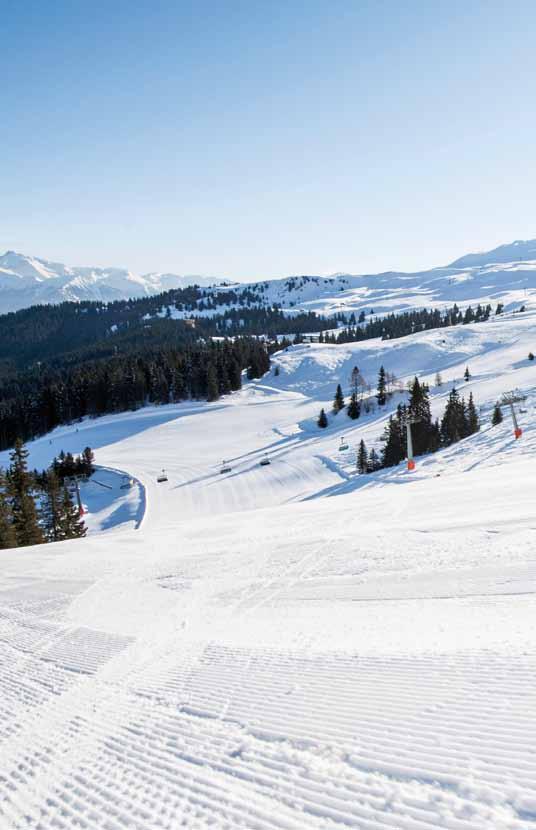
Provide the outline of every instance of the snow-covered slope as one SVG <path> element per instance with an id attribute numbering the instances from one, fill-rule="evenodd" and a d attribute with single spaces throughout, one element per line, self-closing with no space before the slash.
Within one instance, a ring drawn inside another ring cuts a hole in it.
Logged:
<path id="1" fill-rule="evenodd" d="M 207 292 L 215 307 L 208 307 L 205 298 L 198 302 L 203 306 L 196 312 L 202 316 L 208 316 L 228 308 L 240 309 L 244 305 L 280 305 L 288 315 L 300 311 L 311 311 L 328 316 L 341 312 L 347 316 L 360 313 L 380 315 L 418 308 L 448 308 L 456 302 L 463 307 L 490 304 L 494 307 L 500 300 L 508 311 L 523 305 L 536 307 L 536 241 L 522 242 L 518 241 L 486 253 L 468 255 L 447 266 L 414 273 L 394 272 L 366 275 L 336 274 L 330 277 L 312 276 L 296 276 L 273 280 L 231 285 L 237 296 L 233 301 L 229 299 L 229 286 L 214 286 Z M 193 315 L 191 309 L 178 310 L 172 306 L 161 311 L 177 318 Z"/>
<path id="2" fill-rule="evenodd" d="M 53 304 L 65 301 L 95 300 L 108 301 L 153 295 L 175 288 L 182 288 L 189 285 L 209 285 L 218 281 L 214 278 L 191 276 L 182 276 L 166 273 L 154 273 L 138 275 L 126 269 L 114 268 L 71 267 L 61 264 L 9 251 L 0 257 L 0 314 L 37 304 Z"/>
<path id="3" fill-rule="evenodd" d="M 0 313 L 18 309 L 37 303 L 55 303 L 67 300 L 110 300 L 153 295 L 169 289 L 195 284 L 206 287 L 212 306 L 207 308 L 206 297 L 200 300 L 204 307 L 196 313 L 209 316 L 219 311 L 251 305 L 271 306 L 277 302 L 287 313 L 310 311 L 325 315 L 358 312 L 381 314 L 415 308 L 447 307 L 456 302 L 462 306 L 502 302 L 507 309 L 536 304 L 536 240 L 515 242 L 485 253 L 467 255 L 447 266 L 414 273 L 395 272 L 367 275 L 336 274 L 330 277 L 312 276 L 298 276 L 247 283 L 223 284 L 218 278 L 155 273 L 139 275 L 125 269 L 75 268 L 11 252 L 0 257 Z M 191 317 L 191 308 L 178 311 L 173 305 L 170 310 L 172 317 Z M 228 299 L 229 289 L 240 295 L 234 302 Z"/>
<path id="4" fill-rule="evenodd" d="M 146 486 L 146 512 L 140 527 L 72 542 L 0 553 L 0 827 L 7 830 L 67 828 L 230 830 L 324 830 L 353 827 L 362 830 L 529 830 L 536 826 L 536 545 L 534 507 L 536 365 L 526 357 L 536 344 L 536 311 L 477 324 L 421 333 L 396 341 L 294 346 L 274 358 L 279 370 L 219 401 L 152 408 L 64 427 L 31 445 L 31 466 L 42 466 L 61 448 L 77 452 L 89 443 L 101 464 L 129 471 Z M 373 412 L 352 423 L 342 411 L 323 432 L 314 425 L 320 405 L 329 405 L 337 381 L 345 387 L 354 364 L 372 382 L 381 363 L 403 382 L 416 372 L 430 383 L 434 410 L 439 411 L 454 380 L 481 406 L 483 430 L 448 449 L 420 460 L 413 475 L 401 467 L 367 476 L 355 475 L 355 447 L 362 436 L 370 447 L 379 440 L 388 412 Z M 528 395 L 520 416 L 524 436 L 515 442 L 509 421 L 491 428 L 490 409 L 501 392 L 519 386 Z M 221 458 L 228 459 L 232 472 L 220 474 Z M 162 466 L 168 471 L 167 483 L 155 482 Z M 352 449 L 338 452 L 341 434 Z M 443 386 L 434 386 L 435 372 L 442 373 Z M 267 451 L 272 465 L 258 466 Z M 460 381 L 467 364 L 473 377 Z"/>

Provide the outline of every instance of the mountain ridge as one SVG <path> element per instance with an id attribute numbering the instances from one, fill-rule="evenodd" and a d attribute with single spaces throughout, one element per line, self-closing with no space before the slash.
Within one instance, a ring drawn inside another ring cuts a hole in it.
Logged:
<path id="1" fill-rule="evenodd" d="M 56 304 L 66 301 L 96 300 L 106 302 L 121 299 L 129 299 L 154 295 L 175 288 L 183 288 L 194 284 L 206 286 L 219 282 L 219 278 L 154 272 L 139 275 L 129 269 L 116 267 L 70 266 L 57 262 L 8 250 L 5 254 L 0 256 L 0 314 L 39 304 Z"/>
<path id="2" fill-rule="evenodd" d="M 503 290 L 512 290 L 524 281 L 524 288 L 536 288 L 536 283 L 531 278 L 536 268 L 536 240 L 517 240 L 488 251 L 468 253 L 449 264 L 415 272 L 395 271 L 391 270 L 373 274 L 353 274 L 341 272 L 326 276 L 312 275 L 294 276 L 246 282 L 237 282 L 209 276 L 174 274 L 170 272 L 149 272 L 141 275 L 125 268 L 111 267 L 73 266 L 9 250 L 0 257 L 0 314 L 18 310 L 34 305 L 93 300 L 105 302 L 154 296 L 169 290 L 196 285 L 209 289 L 214 302 L 219 305 L 219 299 L 231 286 L 239 293 L 251 291 L 262 296 L 261 305 L 277 303 L 287 310 L 297 308 L 325 313 L 344 310 L 355 311 L 373 303 L 380 312 L 429 303 L 462 299 L 474 300 L 484 296 L 480 288 L 489 290 L 489 297 L 499 296 Z M 519 263 L 528 263 L 527 274 L 518 273 Z M 401 301 L 404 293 L 413 299 L 405 304 Z"/>

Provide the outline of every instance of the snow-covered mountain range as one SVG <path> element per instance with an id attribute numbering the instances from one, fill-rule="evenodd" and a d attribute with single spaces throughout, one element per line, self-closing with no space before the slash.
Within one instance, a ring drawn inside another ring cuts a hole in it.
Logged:
<path id="1" fill-rule="evenodd" d="M 167 273 L 151 273 L 140 275 L 123 268 L 73 267 L 8 250 L 0 259 L 0 314 L 39 304 L 54 304 L 66 301 L 79 301 L 86 300 L 109 301 L 154 295 L 170 289 L 181 288 L 194 284 L 206 286 L 220 281 L 215 277 L 183 276 Z"/>
<path id="2" fill-rule="evenodd" d="M 252 305 L 271 306 L 276 303 L 289 312 L 303 310 L 328 315 L 374 310 L 377 315 L 418 307 L 445 306 L 454 303 L 503 302 L 507 310 L 536 296 L 536 240 L 512 242 L 487 252 L 467 254 L 448 265 L 411 273 L 393 271 L 376 274 L 354 275 L 341 273 L 330 276 L 297 276 L 246 283 L 224 283 L 216 277 L 182 276 L 169 273 L 150 273 L 142 275 L 120 268 L 73 267 L 9 251 L 0 258 L 0 314 L 37 304 L 51 304 L 69 300 L 73 301 L 92 300 L 106 301 L 156 295 L 167 290 L 195 284 L 207 288 L 210 304 L 203 297 L 199 302 L 199 313 L 207 315 L 234 306 Z M 171 307 L 172 316 L 189 316 L 193 309 L 185 307 L 181 312 Z"/>

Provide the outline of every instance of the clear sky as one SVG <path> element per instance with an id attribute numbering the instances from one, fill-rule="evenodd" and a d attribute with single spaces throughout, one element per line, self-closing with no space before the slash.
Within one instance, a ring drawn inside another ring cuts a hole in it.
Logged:
<path id="1" fill-rule="evenodd" d="M 0 58 L 1 141 L 0 250 L 8 248 L 74 264 L 127 266 L 134 270 L 217 275 L 246 279 L 301 273 L 361 272 L 428 267 L 449 261 L 466 252 L 536 235 L 535 0 L 303 0 L 195 0 L 3 1 Z"/>

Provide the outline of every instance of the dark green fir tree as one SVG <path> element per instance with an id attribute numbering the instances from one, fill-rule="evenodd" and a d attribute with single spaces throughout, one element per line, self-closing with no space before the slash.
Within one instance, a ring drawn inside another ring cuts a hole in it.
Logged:
<path id="1" fill-rule="evenodd" d="M 87 530 L 84 522 L 80 514 L 78 506 L 73 503 L 68 491 L 64 486 L 61 496 L 61 514 L 60 516 L 57 540 L 60 541 L 64 540 L 85 537 Z"/>
<path id="2" fill-rule="evenodd" d="M 6 491 L 7 485 L 6 478 L 2 470 L 0 473 L 0 549 L 5 549 L 17 547 L 17 539 L 14 526 L 10 503 Z"/>
<path id="3" fill-rule="evenodd" d="M 468 434 L 467 417 L 466 408 L 464 402 L 460 397 L 456 389 L 454 387 L 450 392 L 440 426 L 441 442 L 442 446 L 448 446 L 460 440 Z"/>
<path id="4" fill-rule="evenodd" d="M 503 414 L 499 404 L 496 403 L 493 410 L 491 422 L 493 426 L 499 425 L 503 420 Z"/>
<path id="5" fill-rule="evenodd" d="M 380 368 L 378 376 L 377 393 L 376 397 L 379 406 L 384 406 L 387 400 L 386 387 L 387 389 L 386 380 L 386 374 L 383 365 Z"/>
<path id="6" fill-rule="evenodd" d="M 336 414 L 344 408 L 345 404 L 341 386 L 339 383 L 337 387 L 333 403 L 333 412 Z"/>
<path id="7" fill-rule="evenodd" d="M 471 392 L 468 402 L 466 410 L 467 434 L 470 435 L 475 433 L 480 430 L 480 426 L 479 419 L 476 407 L 474 403 L 473 396 Z"/>
<path id="8" fill-rule="evenodd" d="M 357 395 L 354 390 L 351 394 L 350 400 L 347 409 L 347 416 L 354 420 L 360 417 L 361 407 L 360 401 L 358 400 Z"/>
<path id="9" fill-rule="evenodd" d="M 40 544 L 46 540 L 39 523 L 37 507 L 32 492 L 33 483 L 27 467 L 28 452 L 21 440 L 17 439 L 14 449 L 10 455 L 11 463 L 8 476 L 8 496 L 10 500 L 13 524 L 18 546 L 24 546 Z"/>
<path id="10" fill-rule="evenodd" d="M 62 515 L 62 494 L 63 488 L 53 468 L 50 468 L 44 475 L 44 496 L 42 506 L 42 518 L 45 533 L 48 541 L 57 541 L 60 537 L 60 526 Z"/>
<path id="11" fill-rule="evenodd" d="M 408 405 L 408 415 L 415 421 L 411 427 L 412 431 L 413 447 L 414 455 L 418 456 L 433 450 L 434 438 L 434 429 L 432 421 L 428 391 L 428 387 L 424 384 L 420 383 L 416 376 L 410 387 L 410 393 Z"/>
<path id="12" fill-rule="evenodd" d="M 382 452 L 382 467 L 388 467 L 396 466 L 405 456 L 405 452 L 401 422 L 400 418 L 391 416 L 385 429 L 384 438 L 385 443 Z"/>
<path id="13" fill-rule="evenodd" d="M 368 466 L 368 472 L 371 473 L 375 472 L 381 468 L 381 463 L 376 451 L 373 447 L 369 453 Z"/>
<path id="14" fill-rule="evenodd" d="M 368 453 L 363 439 L 361 439 L 358 448 L 356 466 L 357 464 L 357 469 L 360 474 L 368 473 Z"/>

